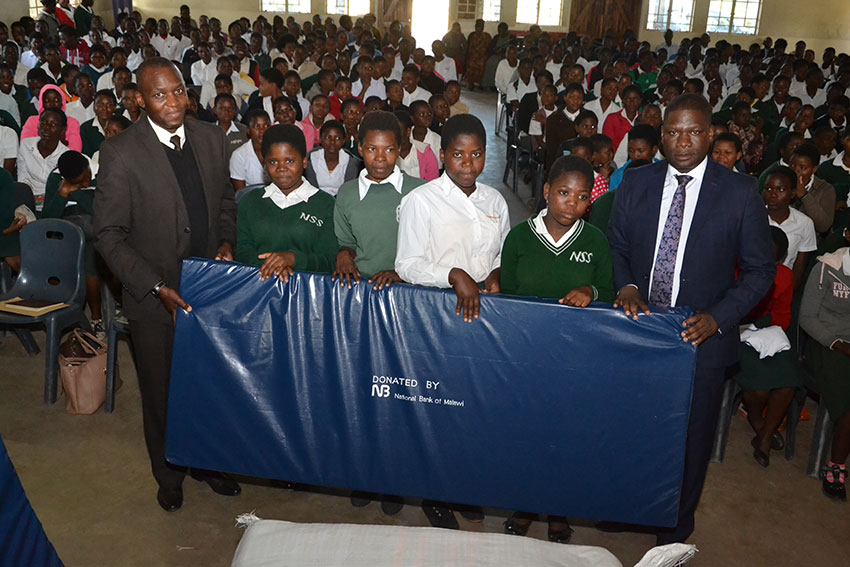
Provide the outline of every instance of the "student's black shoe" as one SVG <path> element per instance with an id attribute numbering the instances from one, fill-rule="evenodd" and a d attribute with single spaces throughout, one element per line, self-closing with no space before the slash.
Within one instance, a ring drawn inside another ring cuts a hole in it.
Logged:
<path id="1" fill-rule="evenodd" d="M 352 506 L 357 507 L 364 507 L 370 503 L 371 503 L 372 499 L 370 494 L 363 492 L 351 492 L 350 499 Z"/>
<path id="2" fill-rule="evenodd" d="M 551 518 L 550 516 L 548 526 L 547 534 L 549 542 L 567 544 L 570 540 L 574 530 L 570 526 L 566 518 L 558 517 Z"/>
<path id="3" fill-rule="evenodd" d="M 398 514 L 402 509 L 404 505 L 402 497 L 384 495 L 381 499 L 381 509 L 384 514 L 390 516 Z"/>
<path id="4" fill-rule="evenodd" d="M 238 483 L 228 476 L 223 473 L 213 471 L 199 470 L 191 470 L 190 474 L 193 479 L 200 482 L 206 482 L 215 493 L 226 496 L 235 496 L 241 494 L 241 488 Z"/>
<path id="5" fill-rule="evenodd" d="M 178 487 L 173 489 L 167 489 L 160 487 L 157 494 L 157 501 L 162 508 L 167 512 L 172 512 L 177 510 L 182 506 L 183 498 L 182 488 Z"/>
<path id="6" fill-rule="evenodd" d="M 518 514 L 514 512 L 504 523 L 504 532 L 509 535 L 526 536 L 532 521 L 531 519 L 518 516 Z"/>
<path id="7" fill-rule="evenodd" d="M 770 463 L 770 456 L 759 449 L 757 437 L 753 437 L 751 444 L 753 447 L 753 457 L 758 464 L 765 468 L 768 468 Z"/>
<path id="8" fill-rule="evenodd" d="M 771 442 L 771 449 L 777 451 L 782 451 L 785 447 L 785 442 L 781 434 L 777 432 L 775 432 L 772 437 Z"/>
<path id="9" fill-rule="evenodd" d="M 477 506 L 459 506 L 455 505 L 454 509 L 461 514 L 462 517 L 471 522 L 476 523 L 481 523 L 484 519 L 484 514 L 482 508 Z"/>
<path id="10" fill-rule="evenodd" d="M 843 502 L 846 501 L 846 492 L 845 485 L 839 481 L 840 470 L 837 466 L 833 466 L 831 469 L 833 476 L 833 482 L 829 482 L 826 477 L 826 473 L 830 471 L 830 468 L 825 469 L 823 473 L 822 490 L 825 495 L 832 500 Z"/>
<path id="11" fill-rule="evenodd" d="M 445 529 L 459 529 L 459 525 L 452 511 L 444 504 L 433 502 L 423 502 L 422 507 L 425 514 L 432 526 Z"/>

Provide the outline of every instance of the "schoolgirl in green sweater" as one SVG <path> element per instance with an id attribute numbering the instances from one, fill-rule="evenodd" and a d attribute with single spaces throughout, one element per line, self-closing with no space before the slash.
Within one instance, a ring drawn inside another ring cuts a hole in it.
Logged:
<path id="1" fill-rule="evenodd" d="M 296 126 L 280 124 L 270 127 L 263 136 L 261 148 L 264 169 L 272 181 L 271 185 L 248 192 L 240 201 L 237 217 L 237 246 L 235 259 L 240 262 L 260 266 L 259 275 L 264 280 L 276 275 L 286 283 L 294 270 L 327 273 L 333 270 L 338 247 L 333 225 L 334 198 L 309 184 L 302 176 L 306 163 L 306 144 L 302 132 Z"/>
<path id="2" fill-rule="evenodd" d="M 594 178 L 593 170 L 587 160 L 574 156 L 562 156 L 555 161 L 543 190 L 548 205 L 540 214 L 513 228 L 508 235 L 503 246 L 501 270 L 501 287 L 502 293 L 547 298 L 558 298 L 562 304 L 585 308 L 592 301 L 613 301 L 612 262 L 607 240 L 600 230 L 581 219 L 590 204 L 590 194 Z"/>

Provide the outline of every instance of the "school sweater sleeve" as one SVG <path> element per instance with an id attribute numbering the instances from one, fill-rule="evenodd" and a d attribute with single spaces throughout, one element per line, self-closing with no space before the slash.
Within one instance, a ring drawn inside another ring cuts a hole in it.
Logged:
<path id="1" fill-rule="evenodd" d="M 526 230 L 527 223 L 522 223 L 510 231 L 505 239 L 501 254 L 500 286 L 502 293 L 509 294 L 517 294 L 518 285 L 517 278 L 518 256 L 518 249 L 516 244 L 516 240 L 520 230 Z"/>
<path id="2" fill-rule="evenodd" d="M 595 295 L 594 300 L 609 303 L 613 302 L 615 297 L 613 283 L 613 261 L 606 237 L 600 232 L 598 236 L 594 259 L 593 266 L 594 270 L 593 277 L 593 286 L 595 289 Z"/>
<path id="3" fill-rule="evenodd" d="M 349 198 L 341 190 L 335 203 L 333 216 L 334 222 L 334 231 L 339 247 L 345 247 L 356 251 L 356 239 L 353 233 L 348 215 Z"/>
<path id="4" fill-rule="evenodd" d="M 62 179 L 59 173 L 54 171 L 48 177 L 46 184 L 44 201 L 41 214 L 41 218 L 61 218 L 68 199 L 59 194 L 59 189 Z"/>
<path id="5" fill-rule="evenodd" d="M 256 205 L 249 195 L 243 201 L 237 209 L 236 235 L 236 247 L 234 259 L 238 262 L 250 265 L 258 266 L 262 265 L 262 261 L 257 258 L 260 253 L 257 248 L 253 233 L 251 229 L 251 220 L 253 216 L 252 208 Z"/>

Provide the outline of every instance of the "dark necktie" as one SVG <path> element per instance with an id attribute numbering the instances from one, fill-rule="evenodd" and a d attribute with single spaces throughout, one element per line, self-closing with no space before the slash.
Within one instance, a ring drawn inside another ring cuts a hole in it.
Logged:
<path id="1" fill-rule="evenodd" d="M 651 305 L 670 306 L 672 302 L 672 293 L 675 267 L 683 221 L 685 200 L 685 187 L 693 178 L 687 175 L 675 175 L 678 185 L 674 194 L 664 227 L 656 258 L 652 280 L 649 301 Z"/>
<path id="2" fill-rule="evenodd" d="M 181 144 L 181 140 L 180 136 L 176 135 L 175 135 L 170 138 L 171 143 L 174 147 L 175 151 L 180 152 L 182 149 Z"/>

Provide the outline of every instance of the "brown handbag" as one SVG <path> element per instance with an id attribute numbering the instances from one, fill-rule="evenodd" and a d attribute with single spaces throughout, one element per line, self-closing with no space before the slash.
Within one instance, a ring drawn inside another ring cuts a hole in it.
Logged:
<path id="1" fill-rule="evenodd" d="M 61 344 L 58 359 L 61 382 L 66 396 L 66 411 L 70 414 L 93 414 L 105 403 L 106 387 L 107 345 L 91 333 L 75 328 Z"/>

